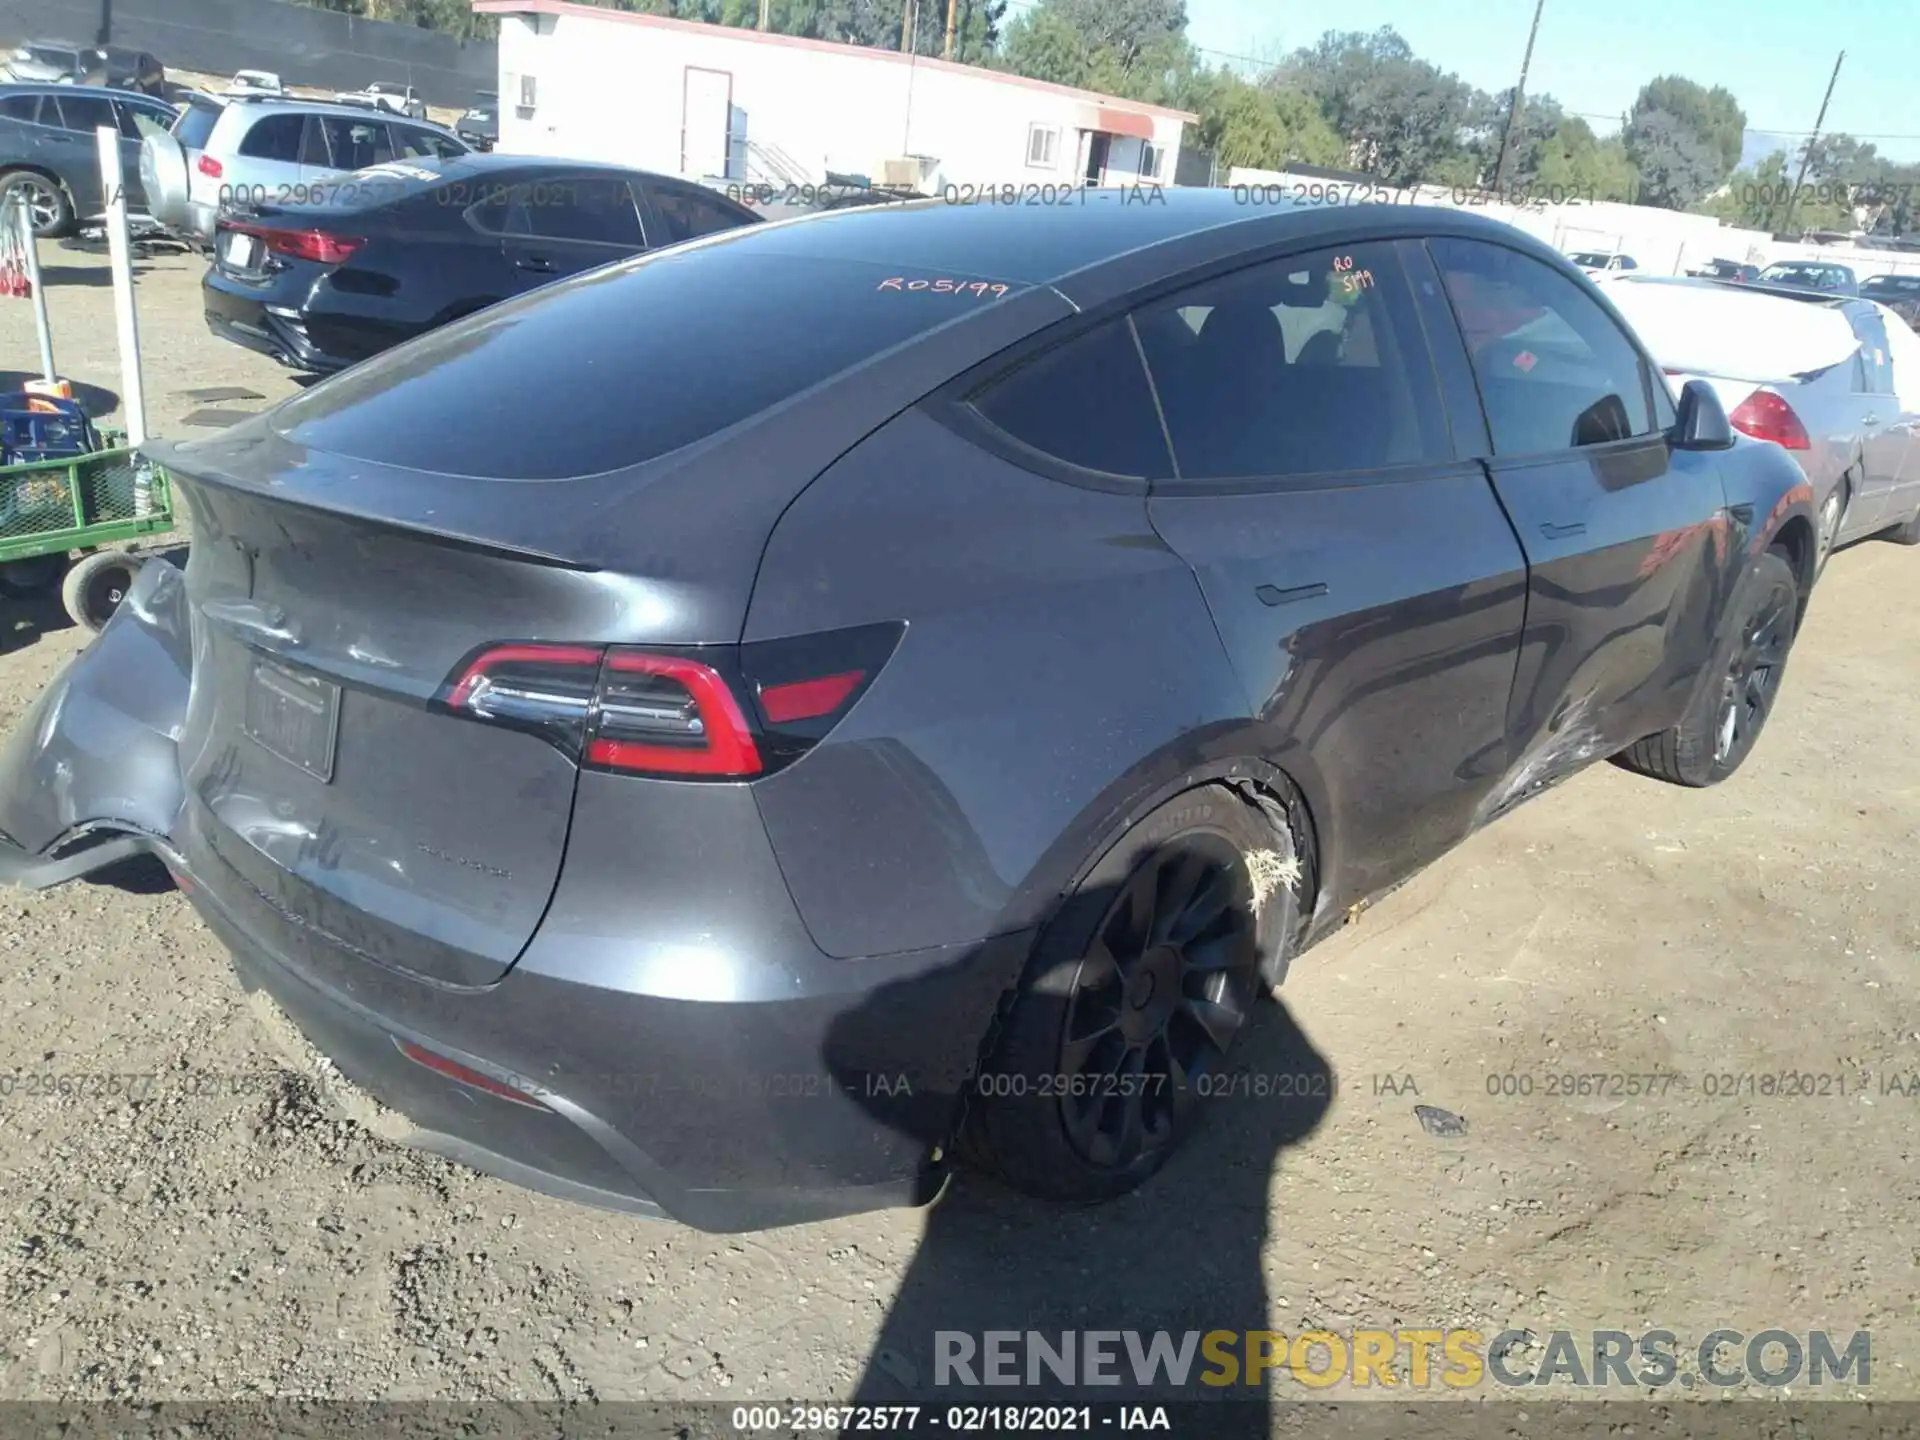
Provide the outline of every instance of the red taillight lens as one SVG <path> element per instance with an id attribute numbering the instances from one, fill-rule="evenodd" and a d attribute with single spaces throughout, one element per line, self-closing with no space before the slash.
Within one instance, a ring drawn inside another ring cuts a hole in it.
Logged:
<path id="1" fill-rule="evenodd" d="M 285 230 L 261 225 L 228 223 L 223 228 L 255 236 L 261 240 L 267 250 L 272 253 L 322 264 L 339 264 L 351 257 L 364 243 L 363 239 L 337 236 L 314 230 Z"/>
<path id="2" fill-rule="evenodd" d="M 589 766 L 658 774 L 740 778 L 758 774 L 764 767 L 743 710 L 720 674 L 710 665 L 682 657 L 616 649 L 608 655 L 600 686 L 593 731 L 585 754 Z"/>
<path id="3" fill-rule="evenodd" d="M 1802 423 L 1788 402 L 1778 394 L 1769 390 L 1757 390 L 1729 415 L 1730 424 L 1736 429 L 1754 438 L 1771 441 L 1789 450 L 1806 450 L 1810 448 L 1810 439 Z"/>
<path id="4" fill-rule="evenodd" d="M 220 161 L 203 152 L 197 159 L 196 167 L 200 174 L 209 178 L 218 179 L 223 176 L 223 167 Z"/>
<path id="5" fill-rule="evenodd" d="M 743 781 L 772 773 L 802 756 L 849 712 L 898 645 L 904 626 L 888 624 L 748 644 L 650 649 L 538 642 L 506 642 L 480 647 L 457 667 L 431 703 L 444 713 L 537 735 L 588 768 L 672 778 Z"/>

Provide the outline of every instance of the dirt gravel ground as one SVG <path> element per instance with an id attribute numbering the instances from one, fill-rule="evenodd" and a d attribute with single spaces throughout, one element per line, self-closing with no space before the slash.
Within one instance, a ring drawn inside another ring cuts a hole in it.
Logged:
<path id="1" fill-rule="evenodd" d="M 327 1111 L 314 1078 L 290 1070 L 184 899 L 83 886 L 0 894 L 0 1076 L 17 1076 L 0 1122 L 0 1397 L 581 1399 L 914 1397 L 928 1389 L 934 1329 L 1437 1327 L 1674 1330 L 1684 1349 L 1714 1329 L 1872 1332 L 1872 1379 L 1824 1392 L 1912 1400 L 1920 1358 L 1920 1080 L 1920 976 L 1920 553 L 1872 543 L 1836 557 L 1811 609 L 1777 715 L 1746 772 L 1713 792 L 1681 792 L 1599 766 L 1483 833 L 1301 961 L 1248 1053 L 1247 1072 L 1283 1071 L 1316 1054 L 1338 1079 L 1338 1095 L 1312 1134 L 1297 1136 L 1274 1100 L 1224 1099 L 1196 1147 L 1137 1195 L 1097 1211 L 1050 1211 L 963 1177 L 940 1206 L 748 1236 L 711 1236 L 553 1202 L 390 1144 Z M 145 261 L 139 290 L 153 428 L 179 434 L 198 387 L 238 384 L 274 401 L 295 388 L 273 365 L 208 337 L 198 313 L 198 261 Z M 69 375 L 119 389 L 103 261 L 49 248 L 57 353 Z M 10 727 L 83 640 L 45 608 L 0 601 L 0 726 Z M 27 1093 L 36 1076 L 159 1073 L 144 1098 Z M 1564 1072 L 1678 1076 L 1655 1095 L 1547 1094 Z M 0 302 L 4 363 L 24 370 L 33 352 L 27 306 Z M 1790 1098 L 1746 1078 L 1784 1074 L 1843 1077 Z M 1464 1136 L 1426 1134 L 1416 1102 L 1466 1116 Z"/>

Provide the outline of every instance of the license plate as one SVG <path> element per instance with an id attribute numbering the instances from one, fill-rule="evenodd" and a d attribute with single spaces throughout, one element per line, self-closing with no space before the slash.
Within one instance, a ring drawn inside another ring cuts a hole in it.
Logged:
<path id="1" fill-rule="evenodd" d="M 225 238 L 225 258 L 228 264 L 241 269 L 252 268 L 257 252 L 257 237 L 239 233 L 229 232 Z"/>
<path id="2" fill-rule="evenodd" d="M 241 727 L 246 735 L 271 753 L 327 783 L 332 777 L 337 730 L 340 687 L 332 682 L 295 673 L 268 661 L 255 661 L 248 685 Z"/>

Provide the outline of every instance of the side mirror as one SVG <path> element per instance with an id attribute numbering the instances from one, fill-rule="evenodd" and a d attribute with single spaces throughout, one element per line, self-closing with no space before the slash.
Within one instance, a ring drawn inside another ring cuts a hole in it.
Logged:
<path id="1" fill-rule="evenodd" d="M 1701 380 L 1691 380 L 1685 385 L 1677 404 L 1677 419 L 1670 436 L 1673 449 L 1689 451 L 1711 451 L 1731 448 L 1734 442 L 1734 432 L 1718 396 L 1711 386 Z"/>

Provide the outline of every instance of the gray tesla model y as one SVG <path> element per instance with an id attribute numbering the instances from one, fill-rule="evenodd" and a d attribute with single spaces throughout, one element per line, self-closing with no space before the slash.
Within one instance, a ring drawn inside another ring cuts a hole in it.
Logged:
<path id="1" fill-rule="evenodd" d="M 1230 191 L 1096 192 L 1051 208 L 911 202 L 749 227 L 570 279 L 406 343 L 218 436 L 155 447 L 193 521 L 185 570 L 157 561 L 0 753 L 0 875 L 38 887 L 159 858 L 258 986 L 351 1078 L 414 1122 L 418 1142 L 542 1190 L 714 1228 L 749 1228 L 931 1197 L 959 1155 L 1042 1197 L 1094 1200 L 1142 1182 L 1190 1130 L 1256 1003 L 1303 947 L 1497 815 L 1599 758 L 1695 787 L 1729 775 L 1760 734 L 1813 582 L 1813 532 L 1804 477 L 1779 448 L 1734 434 L 1710 389 L 1671 395 L 1632 332 L 1576 268 L 1513 229 L 1461 212 L 1385 206 L 1255 207 Z"/>

